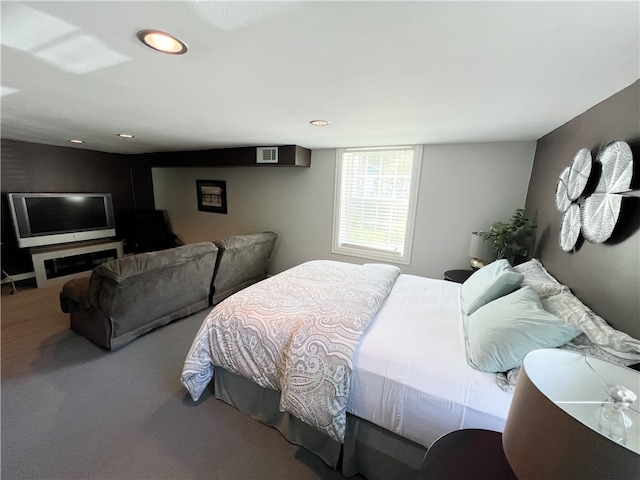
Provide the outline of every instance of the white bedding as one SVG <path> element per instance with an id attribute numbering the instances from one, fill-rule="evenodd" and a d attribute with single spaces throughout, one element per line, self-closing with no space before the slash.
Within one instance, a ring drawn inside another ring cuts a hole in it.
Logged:
<path id="1" fill-rule="evenodd" d="M 324 365 L 313 346 L 325 344 L 328 352 L 347 354 L 345 366 L 351 373 L 341 391 L 337 378 L 331 381 L 331 398 L 346 399 L 336 411 L 343 411 L 339 417 L 332 409 L 335 402 L 312 397 L 301 399 L 299 409 L 290 409 L 281 402 L 280 409 L 291 413 L 341 442 L 344 429 L 344 412 L 350 413 L 427 447 L 443 434 L 462 428 L 480 428 L 503 431 L 512 396 L 500 388 L 496 381 L 496 375 L 475 370 L 467 362 L 463 312 L 460 300 L 460 284 L 404 274 L 373 282 L 374 290 L 382 292 L 382 284 L 390 284 L 378 301 L 367 300 L 368 308 L 358 307 L 358 312 L 372 309 L 372 316 L 357 314 L 365 330 L 362 335 L 356 335 L 355 323 L 346 330 L 334 326 L 351 298 L 351 303 L 361 297 L 346 284 L 354 284 L 359 293 L 364 286 L 358 266 L 343 264 L 349 271 L 332 270 L 341 267 L 340 262 L 316 261 L 301 265 L 288 273 L 274 276 L 228 298 L 211 312 L 203 324 L 186 359 L 181 380 L 196 400 L 214 374 L 212 365 L 219 365 L 231 372 L 245 376 L 261 386 L 287 392 L 299 387 L 305 391 L 314 385 L 324 386 L 328 377 L 323 373 L 322 382 L 312 381 L 302 366 Z M 312 355 L 307 360 L 296 353 L 295 385 L 287 382 L 281 359 L 288 357 L 278 345 L 298 345 Z M 319 418 L 328 404 L 333 420 L 325 425 L 305 416 L 308 409 Z M 323 331 L 308 332 L 299 326 L 308 324 L 308 318 Z M 348 348 L 347 340 L 361 341 Z M 324 271 L 324 281 L 318 282 L 318 275 Z M 335 332 L 332 337 L 322 340 L 330 332 Z M 289 340 L 294 333 L 299 341 Z M 374 277 L 372 270 L 364 277 Z M 333 292 L 326 298 L 326 288 Z"/>
<path id="2" fill-rule="evenodd" d="M 347 408 L 348 412 L 378 425 L 427 447 L 440 436 L 453 430 L 464 428 L 479 428 L 503 431 L 512 396 L 501 389 L 496 382 L 496 375 L 475 370 L 467 362 L 462 310 L 460 303 L 460 284 L 403 274 L 396 279 L 391 292 L 371 322 L 356 351 Z"/>

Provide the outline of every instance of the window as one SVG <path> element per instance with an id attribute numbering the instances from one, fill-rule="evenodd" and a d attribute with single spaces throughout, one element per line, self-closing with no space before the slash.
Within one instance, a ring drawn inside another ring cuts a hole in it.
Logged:
<path id="1" fill-rule="evenodd" d="M 422 146 L 402 146 L 394 147 L 338 149 L 337 156 L 336 181 L 334 211 L 333 242 L 332 253 L 362 257 L 409 265 L 410 259 L 422 150 Z"/>

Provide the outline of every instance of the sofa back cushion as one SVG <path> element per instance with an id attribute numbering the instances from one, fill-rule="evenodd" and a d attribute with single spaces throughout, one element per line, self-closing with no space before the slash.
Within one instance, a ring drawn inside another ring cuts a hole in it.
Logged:
<path id="1" fill-rule="evenodd" d="M 205 307 L 208 303 L 218 250 L 214 243 L 204 242 L 177 247 L 173 249 L 139 254 L 102 264 L 93 270 L 89 287 L 89 300 L 92 305 L 101 309 L 112 322 L 113 330 L 112 336 L 117 337 L 121 331 L 131 331 L 152 321 L 166 322 L 168 318 L 178 318 L 190 313 L 193 306 Z"/>
<path id="2" fill-rule="evenodd" d="M 216 304 L 232 294 L 250 285 L 266 278 L 270 260 L 277 238 L 277 234 L 273 232 L 266 232 L 256 234 L 231 236 L 214 241 L 219 250 L 218 260 L 214 276 L 214 291 L 212 303 Z"/>

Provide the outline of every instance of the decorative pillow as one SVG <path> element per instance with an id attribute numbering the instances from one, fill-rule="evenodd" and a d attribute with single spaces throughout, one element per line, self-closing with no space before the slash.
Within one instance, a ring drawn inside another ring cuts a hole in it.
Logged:
<path id="1" fill-rule="evenodd" d="M 545 268 L 539 260 L 534 258 L 524 263 L 514 266 L 513 270 L 524 275 L 522 285 L 528 285 L 532 286 L 541 299 L 564 292 L 570 292 L 569 287 L 558 282 Z"/>
<path id="2" fill-rule="evenodd" d="M 640 353 L 640 341 L 623 332 L 617 330 L 612 327 L 603 319 L 597 315 L 570 292 L 564 292 L 542 299 L 542 305 L 547 311 L 560 318 L 585 333 L 589 340 L 598 347 L 611 349 L 619 356 L 624 356 L 631 353 L 630 358 L 636 358 Z"/>
<path id="3" fill-rule="evenodd" d="M 580 331 L 544 310 L 539 298 L 531 286 L 526 286 L 480 308 L 466 319 L 467 353 L 470 364 L 479 370 L 487 372 L 504 372 L 520 366 L 525 355 L 534 349 L 560 347 L 579 335 Z"/>
<path id="4" fill-rule="evenodd" d="M 515 273 L 506 259 L 497 260 L 486 266 L 474 272 L 463 284 L 461 288 L 461 295 L 462 307 L 467 314 L 471 314 L 480 307 L 492 301 L 493 300 L 509 293 L 518 287 L 521 283 L 524 277 L 521 273 Z"/>

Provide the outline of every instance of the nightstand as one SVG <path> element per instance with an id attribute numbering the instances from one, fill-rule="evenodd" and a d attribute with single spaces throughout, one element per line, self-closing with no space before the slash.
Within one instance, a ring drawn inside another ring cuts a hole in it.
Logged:
<path id="1" fill-rule="evenodd" d="M 444 273 L 444 280 L 451 281 L 458 283 L 463 283 L 475 272 L 472 270 L 449 270 Z"/>
<path id="2" fill-rule="evenodd" d="M 505 456 L 502 445 L 502 434 L 498 432 L 479 429 L 464 429 L 445 434 L 432 444 L 425 455 L 418 480 L 517 480 Z"/>

